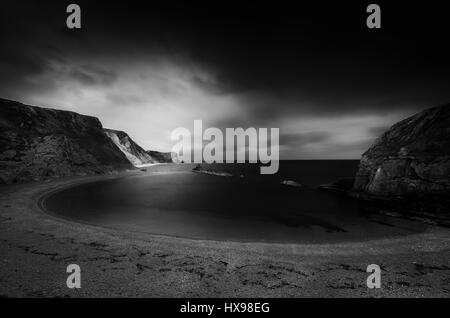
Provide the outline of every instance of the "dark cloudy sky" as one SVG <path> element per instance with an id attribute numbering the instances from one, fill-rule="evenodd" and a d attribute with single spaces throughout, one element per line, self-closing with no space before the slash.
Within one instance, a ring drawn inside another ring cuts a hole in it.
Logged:
<path id="1" fill-rule="evenodd" d="M 12 99 L 35 105 L 70 110 L 99 117 L 105 127 L 123 130 L 146 149 L 171 150 L 170 132 L 177 127 L 192 128 L 194 119 L 202 119 L 205 126 L 226 127 L 280 127 L 280 154 L 283 159 L 307 159 L 358 158 L 380 132 L 397 121 L 420 110 L 450 101 L 450 51 L 447 46 L 450 25 L 445 8 L 438 2 L 428 1 L 421 4 L 397 1 L 395 5 L 378 1 L 382 11 L 382 30 L 369 30 L 365 25 L 367 1 L 334 1 L 332 5 L 322 2 L 315 6 L 283 1 L 262 2 L 258 1 L 220 1 L 147 1 L 143 2 L 124 1 L 23 1 L 3 3 L 0 8 L 0 97 Z M 65 25 L 67 4 L 77 2 L 82 8 L 82 30 L 68 30 Z"/>

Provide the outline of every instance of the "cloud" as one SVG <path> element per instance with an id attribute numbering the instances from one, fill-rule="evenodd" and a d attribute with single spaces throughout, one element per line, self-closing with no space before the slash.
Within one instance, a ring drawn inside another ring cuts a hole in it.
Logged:
<path id="1" fill-rule="evenodd" d="M 326 141 L 330 139 L 332 135 L 330 132 L 306 132 L 308 133 L 290 134 L 284 134 L 280 136 L 280 145 L 287 147 L 301 147 L 308 144 L 321 143 Z"/>
<path id="2" fill-rule="evenodd" d="M 110 85 L 117 79 L 117 74 L 109 70 L 105 70 L 93 65 L 84 65 L 80 66 L 75 66 L 71 67 L 67 74 L 69 78 L 72 78 L 87 86 L 94 85 Z"/>
<path id="3" fill-rule="evenodd" d="M 447 38 L 443 32 L 435 32 L 420 21 L 421 27 L 407 35 L 395 24 L 375 36 L 353 29 L 360 21 L 341 20 L 339 12 L 350 8 L 340 5 L 294 10 L 288 6 L 283 8 L 242 6 L 239 11 L 225 4 L 221 10 L 209 10 L 189 4 L 153 4 L 149 10 L 142 4 L 130 7 L 125 15 L 120 4 L 109 3 L 105 14 L 105 4 L 81 1 L 83 30 L 67 30 L 64 25 L 65 3 L 5 4 L 0 14 L 5 26 L 0 54 L 0 96 L 42 106 L 61 108 L 99 117 L 105 126 L 126 131 L 145 148 L 170 149 L 170 132 L 177 127 L 191 127 L 194 119 L 202 119 L 205 125 L 221 128 L 252 127 L 280 128 L 282 150 L 284 158 L 357 158 L 378 134 L 397 121 L 425 108 L 450 101 L 448 51 L 443 45 Z M 394 31 L 402 31 L 400 37 Z"/>
<path id="4" fill-rule="evenodd" d="M 374 127 L 368 128 L 368 130 L 369 134 L 373 136 L 378 137 L 380 136 L 390 128 L 390 126 L 388 126 L 382 125 L 384 126 Z"/>

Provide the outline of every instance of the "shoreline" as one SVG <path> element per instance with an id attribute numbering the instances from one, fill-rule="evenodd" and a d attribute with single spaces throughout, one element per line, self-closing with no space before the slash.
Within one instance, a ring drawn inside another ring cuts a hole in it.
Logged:
<path id="1" fill-rule="evenodd" d="M 73 221 L 50 215 L 39 209 L 38 202 L 47 194 L 78 184 L 133 175 L 146 175 L 152 172 L 131 171 L 112 175 L 67 178 L 48 182 L 1 186 L 0 247 L 3 252 L 0 273 L 0 295 L 6 297 L 57 297 L 104 297 L 280 297 L 292 297 L 315 296 L 319 297 L 376 296 L 396 297 L 425 296 L 450 297 L 450 230 L 435 226 L 426 232 L 408 236 L 353 243 L 319 244 L 246 243 L 223 241 L 210 241 L 122 231 Z M 382 280 L 387 288 L 371 291 L 365 286 L 366 266 L 373 263 L 379 264 L 387 277 Z M 83 273 L 81 290 L 71 290 L 65 286 L 67 265 L 73 263 L 80 264 Z"/>

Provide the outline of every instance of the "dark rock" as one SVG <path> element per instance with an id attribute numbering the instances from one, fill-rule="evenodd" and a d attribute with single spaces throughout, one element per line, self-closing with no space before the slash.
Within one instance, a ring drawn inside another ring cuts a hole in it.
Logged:
<path id="1" fill-rule="evenodd" d="M 175 156 L 175 154 L 170 152 L 161 152 L 149 150 L 148 149 L 147 154 L 148 154 L 152 157 L 155 162 L 166 163 L 172 163 Z"/>
<path id="2" fill-rule="evenodd" d="M 355 178 L 344 178 L 346 179 L 341 179 L 334 182 L 321 185 L 318 188 L 318 190 L 330 192 L 333 192 L 341 194 L 345 194 L 352 189 L 354 182 Z"/>
<path id="3" fill-rule="evenodd" d="M 50 178 L 111 172 L 118 170 L 133 168 L 125 156 L 105 134 L 101 124 L 97 118 L 78 114 L 73 112 L 43 108 L 25 105 L 14 101 L 0 99 L 0 183 L 6 183 L 45 180 Z"/>
<path id="4" fill-rule="evenodd" d="M 390 197 L 416 199 L 428 199 L 433 198 L 445 201 L 450 197 L 450 104 L 432 108 L 419 113 L 396 124 L 376 140 L 374 144 L 362 156 L 353 189 L 357 193 L 382 197 Z"/>

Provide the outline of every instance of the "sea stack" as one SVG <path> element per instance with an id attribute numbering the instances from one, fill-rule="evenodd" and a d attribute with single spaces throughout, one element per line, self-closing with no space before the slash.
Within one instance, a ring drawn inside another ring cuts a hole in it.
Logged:
<path id="1" fill-rule="evenodd" d="M 440 197 L 444 199 L 450 195 L 450 103 L 425 110 L 394 125 L 382 135 L 375 142 L 362 156 L 353 189 L 357 192 L 379 197 L 420 198 Z"/>

